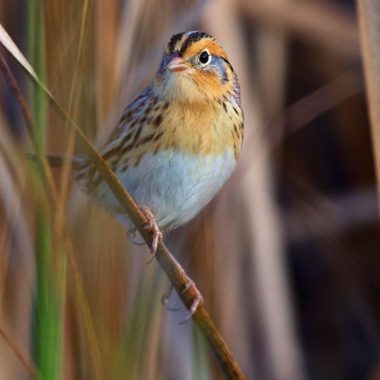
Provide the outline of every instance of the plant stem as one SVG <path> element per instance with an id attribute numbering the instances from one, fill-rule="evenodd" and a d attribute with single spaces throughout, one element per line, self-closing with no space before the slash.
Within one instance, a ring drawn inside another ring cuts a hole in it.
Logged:
<path id="1" fill-rule="evenodd" d="M 380 2 L 377 0 L 358 0 L 357 5 L 358 11 L 361 45 L 364 64 L 364 69 L 371 129 L 372 141 L 374 154 L 379 206 L 380 213 Z"/>

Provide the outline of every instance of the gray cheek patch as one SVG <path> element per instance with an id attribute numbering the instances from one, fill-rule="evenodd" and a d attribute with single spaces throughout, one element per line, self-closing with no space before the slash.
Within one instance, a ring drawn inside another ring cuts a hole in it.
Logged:
<path id="1" fill-rule="evenodd" d="M 223 85 L 224 84 L 229 81 L 229 79 L 227 71 L 225 66 L 225 62 L 219 57 L 217 56 L 213 56 L 211 61 L 210 65 L 218 74 Z"/>

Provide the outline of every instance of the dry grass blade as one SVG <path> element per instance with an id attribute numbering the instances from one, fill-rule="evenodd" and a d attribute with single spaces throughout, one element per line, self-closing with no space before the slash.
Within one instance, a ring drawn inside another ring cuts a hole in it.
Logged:
<path id="1" fill-rule="evenodd" d="M 57 198 L 57 193 L 50 169 L 46 159 L 40 151 L 38 147 L 39 146 L 34 139 L 33 131 L 35 127 L 33 120 L 25 101 L 22 96 L 22 93 L 17 83 L 2 54 L 0 56 L 0 61 L 1 69 L 17 99 L 22 111 L 30 136 L 32 139 L 38 160 L 42 168 L 43 174 L 50 189 L 47 193 L 50 198 L 50 202 L 54 202 Z M 36 80 L 39 81 L 37 74 L 10 37 L 1 24 L 0 25 L 0 42 L 4 47 L 28 74 L 30 76 Z"/>
<path id="2" fill-rule="evenodd" d="M 124 209 L 131 220 L 137 228 L 147 244 L 150 246 L 152 239 L 151 234 L 143 228 L 147 222 L 144 216 L 132 198 L 123 186 L 118 178 L 111 170 L 78 126 L 66 111 L 62 108 L 53 95 L 39 79 L 29 64 L 24 66 L 25 60 L 17 48 L 18 53 L 15 58 L 25 72 L 30 76 L 34 83 L 44 90 L 52 106 L 67 124 L 74 128 L 80 143 L 87 154 Z M 243 379 L 244 377 L 238 365 L 210 317 L 202 302 L 193 315 L 193 318 L 212 348 L 218 359 L 228 379 Z M 188 284 L 192 282 L 182 268 L 162 242 L 160 242 L 157 249 L 156 258 L 167 275 L 186 307 L 190 309 L 196 297 L 196 290 L 195 285 L 188 287 Z M 5 37 L 6 44 L 2 44 L 12 55 L 16 45 L 11 45 L 12 49 L 8 50 L 9 42 Z M 0 34 L 0 43 L 4 41 L 3 34 Z M 183 292 L 184 288 L 188 291 Z"/>
<path id="3" fill-rule="evenodd" d="M 61 178 L 61 189 L 58 207 L 58 215 L 57 220 L 58 226 L 63 225 L 65 204 L 69 189 L 69 185 L 71 173 L 71 164 L 74 153 L 75 145 L 75 130 L 70 128 L 67 141 L 67 146 L 65 154 L 66 159 L 63 164 Z M 84 39 L 86 28 L 86 23 L 88 16 L 89 1 L 85 1 L 83 5 L 80 29 L 79 42 L 77 56 L 75 63 L 74 74 L 71 81 L 69 99 L 68 113 L 72 114 L 73 105 L 75 101 L 74 96 L 75 90 L 78 80 L 78 70 L 80 61 L 82 56 Z"/>
<path id="4" fill-rule="evenodd" d="M 12 54 L 13 58 L 17 60 L 20 65 L 31 75 L 38 79 L 36 74 L 33 68 L 18 48 L 13 41 L 1 24 L 0 25 L 0 41 L 1 43 L 6 49 L 8 51 Z"/>

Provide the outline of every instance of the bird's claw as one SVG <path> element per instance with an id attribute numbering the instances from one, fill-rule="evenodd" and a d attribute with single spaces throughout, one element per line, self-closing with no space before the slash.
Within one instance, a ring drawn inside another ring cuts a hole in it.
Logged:
<path id="1" fill-rule="evenodd" d="M 140 246 L 145 245 L 145 242 L 143 241 L 138 241 L 134 238 L 136 238 L 136 228 L 132 228 L 127 231 L 127 236 L 129 241 L 135 245 Z"/>
<path id="2" fill-rule="evenodd" d="M 143 227 L 144 230 L 151 231 L 152 240 L 150 248 L 151 253 L 155 256 L 157 249 L 159 241 L 162 239 L 162 234 L 159 229 L 156 222 L 154 215 L 148 206 L 140 206 L 140 210 L 144 215 L 147 220 L 147 222 Z"/>
<path id="3" fill-rule="evenodd" d="M 161 303 L 164 307 L 166 310 L 171 311 L 178 311 L 181 309 L 177 308 L 173 308 L 168 306 L 170 297 L 174 288 L 172 284 L 169 289 L 162 295 L 161 299 Z"/>
<path id="4" fill-rule="evenodd" d="M 179 323 L 180 325 L 183 324 L 187 323 L 192 317 L 196 311 L 201 302 L 203 302 L 203 298 L 200 292 L 197 288 L 194 282 L 190 279 L 189 279 L 185 285 L 184 289 L 181 291 L 181 295 L 188 291 L 191 287 L 194 290 L 195 294 L 192 304 L 184 320 Z"/>

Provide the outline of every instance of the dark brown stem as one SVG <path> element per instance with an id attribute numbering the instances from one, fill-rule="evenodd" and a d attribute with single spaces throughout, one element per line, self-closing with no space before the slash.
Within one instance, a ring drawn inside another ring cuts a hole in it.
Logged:
<path id="1" fill-rule="evenodd" d="M 14 94 L 17 100 L 20 107 L 29 132 L 31 136 L 33 136 L 34 124 L 32 116 L 28 106 L 21 92 L 17 82 L 14 77 L 7 63 L 4 58 L 3 54 L 0 54 L 0 68 L 7 82 Z"/>

